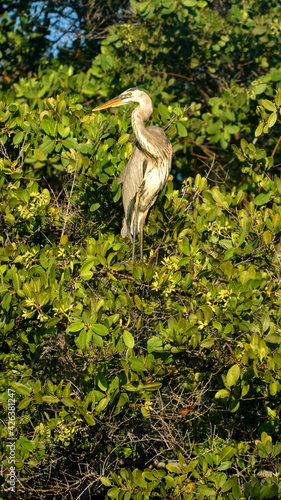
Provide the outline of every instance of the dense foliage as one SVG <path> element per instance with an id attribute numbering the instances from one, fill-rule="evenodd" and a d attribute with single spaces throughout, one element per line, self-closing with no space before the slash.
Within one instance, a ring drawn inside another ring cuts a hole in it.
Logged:
<path id="1" fill-rule="evenodd" d="M 281 440 L 280 435 L 281 343 L 280 304 L 281 219 L 280 138 L 281 76 L 279 47 L 280 9 L 278 1 L 147 0 L 126 2 L 13 2 L 8 13 L 7 2 L 1 1 L 0 123 L 1 305 L 0 328 L 2 374 L 0 384 L 4 412 L 1 419 L 3 490 L 9 499 L 76 499 L 99 498 L 125 500 L 172 499 L 203 500 L 278 499 L 281 495 Z M 122 210 L 118 176 L 133 150 L 129 108 L 93 113 L 91 108 L 131 86 L 144 87 L 152 97 L 155 106 L 151 122 L 164 127 L 174 149 L 172 176 L 149 216 L 145 232 L 144 263 L 131 264 L 131 244 L 120 237 Z M 11 394 L 16 396 L 16 493 L 9 497 L 9 450 L 8 401 Z M 73 23 L 68 25 L 73 40 L 52 53 L 52 19 L 60 20 L 66 14 Z"/>

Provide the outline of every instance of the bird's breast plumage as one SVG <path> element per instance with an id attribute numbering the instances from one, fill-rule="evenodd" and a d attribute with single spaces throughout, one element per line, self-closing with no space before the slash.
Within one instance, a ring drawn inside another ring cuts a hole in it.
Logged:
<path id="1" fill-rule="evenodd" d="M 165 160 L 164 162 L 161 158 L 156 161 L 152 161 L 148 158 L 144 178 L 139 190 L 139 209 L 143 211 L 151 207 L 154 203 L 158 195 L 163 188 L 167 180 L 169 173 L 170 167 Z"/>

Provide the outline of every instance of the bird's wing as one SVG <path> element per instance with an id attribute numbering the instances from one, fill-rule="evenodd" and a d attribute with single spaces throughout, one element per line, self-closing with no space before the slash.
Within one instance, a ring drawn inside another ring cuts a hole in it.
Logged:
<path id="1" fill-rule="evenodd" d="M 171 145 L 163 130 L 158 127 L 150 126 L 144 129 L 149 132 L 149 142 L 151 146 L 145 153 L 137 142 L 129 161 L 123 169 L 119 178 L 119 183 L 122 183 L 122 196 L 125 215 L 123 227 L 121 233 L 124 238 L 128 235 L 132 238 L 133 232 L 134 216 L 138 218 L 137 226 L 139 229 L 139 223 L 142 216 L 145 211 L 152 206 L 167 180 L 171 166 L 172 150 Z M 135 213 L 136 194 L 139 194 L 138 206 L 136 214 Z"/>
<path id="2" fill-rule="evenodd" d="M 136 195 L 139 191 L 143 181 L 147 164 L 147 158 L 141 149 L 136 145 L 128 162 L 123 169 L 119 178 L 119 184 L 122 183 L 122 198 L 125 215 L 124 224 L 121 233 L 123 237 L 130 235 L 130 227 L 135 203 Z"/>
<path id="3" fill-rule="evenodd" d="M 137 192 L 142 182 L 144 174 L 143 166 L 146 161 L 146 157 L 142 150 L 136 145 L 133 150 L 132 154 L 128 162 L 123 169 L 119 177 L 118 184 L 122 183 L 124 189 L 124 184 L 128 183 L 131 185 L 136 186 L 136 192 Z"/>

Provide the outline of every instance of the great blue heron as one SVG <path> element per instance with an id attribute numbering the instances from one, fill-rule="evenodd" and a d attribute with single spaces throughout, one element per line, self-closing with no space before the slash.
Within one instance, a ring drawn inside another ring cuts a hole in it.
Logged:
<path id="1" fill-rule="evenodd" d="M 137 88 L 130 88 L 114 98 L 101 105 L 96 107 L 93 111 L 101 110 L 128 104 L 132 102 L 140 105 L 133 110 L 131 117 L 132 126 L 136 139 L 136 143 L 130 159 L 123 169 L 118 182 L 122 184 L 122 198 L 125 215 L 123 225 L 121 232 L 122 237 L 130 236 L 133 245 L 132 254 L 132 260 L 134 263 L 135 255 L 135 245 L 137 233 L 140 233 L 140 260 L 142 260 L 143 254 L 143 227 L 149 210 L 156 200 L 159 194 L 167 181 L 171 167 L 172 151 L 172 147 L 164 132 L 160 127 L 154 126 L 145 127 L 144 122 L 151 116 L 153 108 L 151 99 L 147 93 Z"/>

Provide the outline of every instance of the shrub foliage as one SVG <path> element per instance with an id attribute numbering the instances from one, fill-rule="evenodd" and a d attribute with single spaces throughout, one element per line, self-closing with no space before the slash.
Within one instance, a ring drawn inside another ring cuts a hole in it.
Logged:
<path id="1" fill-rule="evenodd" d="M 69 51 L 62 47 L 55 60 L 41 51 L 50 45 L 45 35 L 41 50 L 35 50 L 32 65 L 25 55 L 26 44 L 34 34 L 26 21 L 33 16 L 30 1 L 22 18 L 27 30 L 19 38 L 17 17 L 3 16 L 1 50 L 11 55 L 1 63 L 0 133 L 1 293 L 1 399 L 4 409 L 1 431 L 4 445 L 2 453 L 3 487 L 9 499 L 8 402 L 10 391 L 16 396 L 16 492 L 13 498 L 52 499 L 91 498 L 147 500 L 151 498 L 231 500 L 279 498 L 281 494 L 280 437 L 281 340 L 280 307 L 281 214 L 280 145 L 281 71 L 278 61 L 278 2 L 184 0 L 139 2 L 132 0 L 121 8 L 111 3 L 120 20 L 107 17 L 107 28 L 94 43 L 85 19 L 93 2 L 86 3 L 80 22 L 85 36 L 77 35 Z M 114 112 L 92 113 L 93 106 L 132 85 L 144 86 L 153 98 L 155 108 L 151 122 L 162 125 L 174 146 L 173 174 L 149 216 L 145 232 L 145 262 L 132 265 L 130 241 L 123 241 L 120 234 L 122 214 L 118 176 L 133 150 L 129 109 L 124 107 Z M 53 9 L 71 8 L 66 1 Z M 20 72 L 11 75 L 20 59 Z M 77 50 L 86 56 L 77 62 Z"/>

